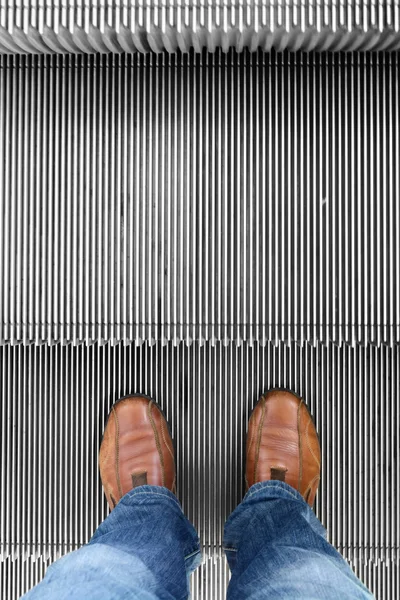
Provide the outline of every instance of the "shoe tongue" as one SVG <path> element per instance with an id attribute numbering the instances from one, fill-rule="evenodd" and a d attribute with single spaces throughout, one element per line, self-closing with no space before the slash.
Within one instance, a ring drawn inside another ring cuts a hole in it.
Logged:
<path id="1" fill-rule="evenodd" d="M 285 478 L 287 470 L 288 469 L 281 468 L 271 467 L 270 472 L 271 476 L 270 477 L 271 480 L 277 480 L 285 482 Z"/>
<path id="2" fill-rule="evenodd" d="M 143 485 L 147 485 L 147 472 L 142 472 L 144 473 L 139 473 L 131 474 L 132 482 L 132 487 L 135 488 Z"/>

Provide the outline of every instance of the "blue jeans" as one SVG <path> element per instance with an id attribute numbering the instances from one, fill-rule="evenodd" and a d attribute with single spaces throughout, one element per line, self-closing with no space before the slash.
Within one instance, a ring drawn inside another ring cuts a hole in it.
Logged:
<path id="1" fill-rule="evenodd" d="M 43 581 L 24 596 L 25 600 L 44 599 L 111 599 L 132 598 L 136 600 L 175 599 L 188 599 L 190 574 L 201 562 L 200 544 L 196 531 L 184 515 L 175 496 L 165 488 L 150 486 L 140 486 L 127 493 L 97 530 L 87 545 L 61 558 L 49 567 Z M 254 484 L 229 518 L 225 526 L 224 546 L 232 575 L 227 594 L 228 600 L 278 598 L 307 599 L 336 598 L 342 600 L 349 598 L 372 598 L 371 594 L 356 577 L 341 555 L 326 541 L 324 528 L 298 492 L 283 482 L 272 481 Z"/>

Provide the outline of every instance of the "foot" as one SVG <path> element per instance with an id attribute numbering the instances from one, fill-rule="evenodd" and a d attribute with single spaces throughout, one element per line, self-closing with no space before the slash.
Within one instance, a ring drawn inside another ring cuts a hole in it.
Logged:
<path id="1" fill-rule="evenodd" d="M 133 395 L 122 398 L 112 406 L 105 429 L 99 455 L 99 464 L 102 483 L 111 511 L 123 496 L 133 488 L 146 484 L 166 487 L 175 493 L 175 464 L 173 444 L 166 420 L 161 410 L 150 397 L 142 395 Z"/>
<path id="2" fill-rule="evenodd" d="M 302 399 L 293 393 L 285 390 L 272 390 L 260 399 L 253 411 L 249 421 L 247 441 L 246 483 L 248 488 L 255 483 L 268 480 L 278 480 L 286 482 L 300 493 L 309 505 L 313 505 L 320 479 L 320 447 L 316 430 L 309 412 Z"/>

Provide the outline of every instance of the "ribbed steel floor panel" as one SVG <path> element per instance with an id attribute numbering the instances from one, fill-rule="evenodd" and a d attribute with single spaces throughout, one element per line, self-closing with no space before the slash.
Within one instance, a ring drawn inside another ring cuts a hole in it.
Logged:
<path id="1" fill-rule="evenodd" d="M 172 55 L 0 57 L 0 172 L 0 197 L 5 210 L 0 211 L 0 294 L 3 316 L 0 326 L 0 341 L 10 343 L 170 341 L 274 341 L 283 340 L 391 344 L 400 342 L 399 53 L 354 54 L 244 53 Z"/>
<path id="2" fill-rule="evenodd" d="M 181 344 L 62 346 L 8 346 L 0 348 L 2 437 L 1 442 L 1 598 L 15 598 L 42 578 L 46 564 L 86 542 L 107 512 L 100 485 L 97 456 L 104 424 L 111 402 L 130 392 L 142 392 L 153 396 L 166 412 L 176 445 L 178 469 L 178 494 L 185 511 L 199 530 L 208 560 L 193 580 L 194 598 L 223 599 L 228 577 L 221 550 L 223 521 L 242 498 L 245 437 L 248 417 L 259 396 L 269 387 L 286 386 L 303 395 L 314 415 L 321 440 L 323 461 L 321 486 L 315 510 L 327 528 L 331 542 L 341 551 L 378 598 L 399 598 L 399 451 L 400 347 L 296 344 L 238 345 L 207 344 Z"/>
<path id="3" fill-rule="evenodd" d="M 207 561 L 193 578 L 194 599 L 223 599 L 229 575 L 221 551 L 223 521 L 242 497 L 245 435 L 248 416 L 259 395 L 271 386 L 285 385 L 304 395 L 316 418 L 323 449 L 322 483 L 316 509 L 332 540 L 379 599 L 399 598 L 399 486 L 400 314 L 399 53 L 338 54 L 202 52 L 187 55 L 83 56 L 0 56 L 0 302 L 1 518 L 1 598 L 13 600 L 42 577 L 48 562 L 86 542 L 106 513 L 97 467 L 97 455 L 108 406 L 124 393 L 141 391 L 154 396 L 166 411 L 176 440 L 179 472 L 178 495 L 201 535 Z M 387 12 L 373 10 L 338 12 L 338 17 L 365 28 L 364 38 L 332 36 L 335 11 L 327 12 L 327 30 L 316 21 L 320 43 L 389 43 L 387 28 L 398 31 L 398 3 L 387 3 Z M 6 28 L 20 49 L 28 38 L 38 46 L 56 30 L 56 12 L 46 4 L 51 20 L 36 36 L 23 14 L 34 22 L 36 12 L 11 11 L 0 6 L 0 45 Z M 80 14 L 88 5 L 68 3 L 70 31 L 62 30 L 58 40 L 84 44 L 89 31 L 96 45 L 100 39 L 87 20 L 79 32 Z M 175 28 L 154 30 L 148 19 L 131 39 L 164 47 L 182 42 Z M 276 14 L 282 21 L 274 39 L 277 44 L 314 44 L 316 35 L 301 36 L 281 12 Z M 237 22 L 227 33 L 239 48 L 254 35 Z M 198 38 L 199 50 L 220 39 L 212 21 Z M 115 50 L 115 10 L 100 41 Z M 208 3 L 214 17 L 219 3 Z"/>
<path id="4" fill-rule="evenodd" d="M 239 51 L 246 47 L 253 51 L 260 47 L 267 52 L 272 49 L 296 51 L 391 50 L 400 48 L 400 0 L 129 0 L 0 0 L 0 53 L 107 53 L 188 50 L 193 47 L 198 51 L 205 48 L 212 51 L 219 45 L 226 51 L 232 46 Z"/>

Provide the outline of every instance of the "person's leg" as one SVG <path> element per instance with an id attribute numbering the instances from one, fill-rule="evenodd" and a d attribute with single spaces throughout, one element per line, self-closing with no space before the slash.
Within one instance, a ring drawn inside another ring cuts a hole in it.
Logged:
<path id="1" fill-rule="evenodd" d="M 327 542 L 325 530 L 311 509 L 319 483 L 320 465 L 320 450 L 317 435 L 310 415 L 301 399 L 289 392 L 281 390 L 273 390 L 261 399 L 251 416 L 247 441 L 246 479 L 248 491 L 242 503 L 236 508 L 225 525 L 224 546 L 232 574 L 228 590 L 228 600 L 255 600 L 267 598 L 320 599 L 373 598 L 370 593 L 357 578 L 342 556 Z"/>
<path id="2" fill-rule="evenodd" d="M 23 597 L 28 600 L 45 599 L 111 599 L 132 598 L 144 600 L 188 598 L 188 575 L 200 562 L 200 549 L 196 532 L 184 515 L 177 500 L 167 488 L 152 486 L 140 486 L 126 494 L 107 518 L 99 527 L 87 545 L 61 558 L 49 567 L 43 580 Z"/>
<path id="3" fill-rule="evenodd" d="M 47 571 L 44 579 L 24 597 L 28 600 L 58 598 L 106 599 L 134 598 L 139 600 L 184 599 L 189 596 L 189 575 L 197 567 L 201 560 L 199 539 L 193 527 L 184 515 L 177 499 L 172 492 L 175 488 L 175 471 L 173 446 L 165 419 L 156 404 L 145 396 L 132 396 L 123 399 L 113 406 L 105 431 L 99 458 L 103 486 L 112 512 L 99 527 L 88 544 L 53 563 Z"/>
<path id="4" fill-rule="evenodd" d="M 322 599 L 372 598 L 372 596 L 356 577 L 342 556 L 327 542 L 325 529 L 299 493 L 284 482 L 278 481 L 268 481 L 254 484 L 247 493 L 243 501 L 232 514 L 226 523 L 224 537 L 224 545 L 232 576 L 228 593 L 228 600 L 265 599 L 263 598 Z"/>

